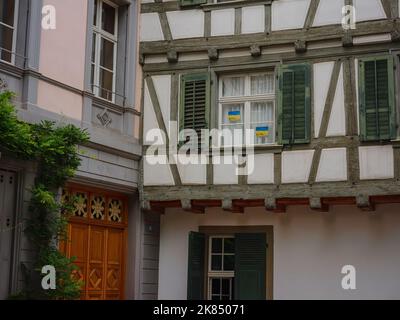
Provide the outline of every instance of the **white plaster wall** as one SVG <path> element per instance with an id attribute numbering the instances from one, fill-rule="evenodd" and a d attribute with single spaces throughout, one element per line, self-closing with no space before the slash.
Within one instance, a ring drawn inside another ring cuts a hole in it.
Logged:
<path id="1" fill-rule="evenodd" d="M 322 149 L 319 167 L 317 172 L 316 181 L 318 182 L 341 181 L 347 181 L 347 155 L 346 148 L 333 148 L 329 149 Z"/>
<path id="2" fill-rule="evenodd" d="M 314 131 L 315 137 L 318 137 L 321 124 L 329 87 L 333 69 L 335 63 L 330 61 L 330 62 L 317 63 L 313 65 L 314 82 L 314 91 L 313 89 L 314 97 Z"/>
<path id="3" fill-rule="evenodd" d="M 344 5 L 344 0 L 320 0 L 319 6 L 318 6 L 314 20 L 313 26 L 320 26 L 332 24 L 341 24 L 342 18 L 342 9 Z"/>
<path id="4" fill-rule="evenodd" d="M 140 25 L 140 41 L 155 41 L 164 40 L 164 38 L 160 21 L 158 13 L 144 13 L 140 15 L 141 20 Z"/>
<path id="5" fill-rule="evenodd" d="M 165 144 L 164 139 L 159 129 L 158 123 L 150 96 L 148 88 L 145 82 L 144 94 L 143 113 L 144 111 L 143 120 L 143 145 L 150 145 L 156 142 L 152 139 L 156 139 L 150 131 L 154 133 L 154 129 L 158 130 L 159 134 L 156 133 L 159 141 L 160 142 L 156 144 Z"/>
<path id="6" fill-rule="evenodd" d="M 183 10 L 181 11 L 170 11 L 166 13 L 169 24 L 173 38 L 176 39 L 196 37 L 203 37 L 204 33 L 204 12 L 200 10 Z"/>
<path id="7" fill-rule="evenodd" d="M 386 19 L 386 15 L 383 8 L 380 0 L 354 0 L 353 3 L 354 6 L 356 11 L 356 20 L 357 22 L 361 21 L 372 20 L 382 19 Z"/>
<path id="8" fill-rule="evenodd" d="M 343 63 L 341 66 L 335 94 L 332 106 L 330 118 L 328 124 L 327 132 L 327 136 L 344 136 L 346 133 L 346 122 L 344 100 L 344 86 L 343 67 Z"/>
<path id="9" fill-rule="evenodd" d="M 159 268 L 159 299 L 186 299 L 187 284 L 188 232 L 197 231 L 199 226 L 248 226 L 272 225 L 274 229 L 273 284 L 273 299 L 400 299 L 400 256 L 397 252 L 400 244 L 400 214 L 400 205 L 378 205 L 377 214 L 367 214 L 358 210 L 355 206 L 332 206 L 329 213 L 319 213 L 302 206 L 289 207 L 286 214 L 269 214 L 262 208 L 247 208 L 244 214 L 228 213 L 216 208 L 208 209 L 204 215 L 193 214 L 175 209 L 169 209 L 161 218 Z M 350 264 L 356 268 L 356 290 L 343 290 L 341 286 L 342 275 L 341 270 L 343 266 Z"/>
<path id="10" fill-rule="evenodd" d="M 211 11 L 211 35 L 214 36 L 233 35 L 234 33 L 235 19 L 235 9 L 231 8 L 233 9 L 227 9 L 215 10 Z"/>
<path id="11" fill-rule="evenodd" d="M 282 183 L 301 183 L 308 182 L 309 177 L 314 153 L 314 150 L 303 150 L 301 151 L 288 151 L 282 152 Z"/>
<path id="12" fill-rule="evenodd" d="M 170 119 L 170 114 L 171 92 L 171 75 L 158 75 L 152 77 L 159 103 L 164 122 L 168 131 Z"/>
<path id="13" fill-rule="evenodd" d="M 206 166 L 207 157 L 204 155 L 177 155 L 177 165 L 181 180 L 183 184 L 206 184 L 207 172 L 207 164 Z"/>
<path id="14" fill-rule="evenodd" d="M 213 156 L 213 174 L 214 184 L 218 185 L 231 184 L 238 184 L 238 176 L 236 172 L 237 165 L 236 156 Z"/>
<path id="15" fill-rule="evenodd" d="M 249 6 L 247 7 L 243 7 L 242 10 L 242 28 L 241 32 L 244 34 L 253 33 L 264 32 L 265 28 L 265 11 L 264 6 Z"/>
<path id="16" fill-rule="evenodd" d="M 274 156 L 273 152 L 268 154 L 254 154 L 254 169 L 252 173 L 248 175 L 248 184 L 269 184 L 274 183 Z"/>
<path id="17" fill-rule="evenodd" d="M 394 162 L 393 147 L 390 145 L 386 146 L 381 146 L 359 147 L 359 154 L 360 176 L 360 180 L 371 179 L 388 179 L 394 177 Z"/>
<path id="18" fill-rule="evenodd" d="M 291 29 L 303 28 L 307 14 L 310 2 L 310 0 L 281 0 L 277 1 L 273 1 L 271 10 L 272 22 L 272 31 Z"/>
<path id="19" fill-rule="evenodd" d="M 163 186 L 174 185 L 173 177 L 169 166 L 167 157 L 166 155 L 150 156 L 145 155 L 143 158 L 143 177 L 144 175 L 143 182 L 144 186 Z"/>

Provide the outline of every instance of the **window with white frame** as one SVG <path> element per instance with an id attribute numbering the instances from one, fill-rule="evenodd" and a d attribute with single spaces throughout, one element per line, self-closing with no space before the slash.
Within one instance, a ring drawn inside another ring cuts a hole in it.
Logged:
<path id="1" fill-rule="evenodd" d="M 235 256 L 235 238 L 232 236 L 211 236 L 209 239 L 208 274 L 208 299 L 213 300 L 230 300 L 234 299 L 234 278 Z"/>
<path id="2" fill-rule="evenodd" d="M 93 20 L 93 31 L 92 54 L 91 62 L 92 66 L 91 75 L 92 90 L 95 95 L 104 99 L 114 102 L 115 98 L 116 67 L 118 36 L 118 6 L 109 1 L 103 0 L 95 0 Z"/>
<path id="3" fill-rule="evenodd" d="M 273 72 L 264 72 L 251 74 L 222 76 L 219 82 L 219 129 L 230 131 L 231 135 L 224 135 L 220 142 L 221 145 L 233 145 L 252 144 L 259 145 L 275 143 L 275 76 Z M 252 128 L 252 137 L 245 137 L 245 131 Z"/>
<path id="4" fill-rule="evenodd" d="M 17 33 L 18 7 L 19 0 L 1 0 L 0 3 L 0 60 L 6 62 L 11 63 L 15 63 L 15 52 Z"/>

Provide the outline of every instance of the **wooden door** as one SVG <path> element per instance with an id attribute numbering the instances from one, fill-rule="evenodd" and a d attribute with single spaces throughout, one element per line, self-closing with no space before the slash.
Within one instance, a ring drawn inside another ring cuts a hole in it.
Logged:
<path id="1" fill-rule="evenodd" d="M 14 172 L 4 170 L 0 170 L 0 299 L 6 299 L 10 292 L 11 265 L 12 253 L 12 243 L 15 220 L 16 187 L 17 182 L 16 179 L 16 173 Z"/>
<path id="2" fill-rule="evenodd" d="M 84 282 L 81 299 L 94 300 L 113 300 L 124 299 L 124 278 L 125 268 L 127 212 L 127 202 L 124 196 L 103 191 L 90 189 L 90 191 L 78 186 L 64 190 L 63 196 L 64 200 L 73 197 L 76 201 L 75 209 L 69 223 L 68 230 L 68 241 L 60 248 L 65 251 L 68 257 L 76 257 L 75 264 L 80 268 L 74 275 Z"/>

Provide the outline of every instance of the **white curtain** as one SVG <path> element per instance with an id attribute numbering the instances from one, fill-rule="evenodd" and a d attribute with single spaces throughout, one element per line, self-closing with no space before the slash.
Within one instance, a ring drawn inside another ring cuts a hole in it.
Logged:
<path id="1" fill-rule="evenodd" d="M 270 102 L 251 102 L 251 127 L 254 131 L 255 144 L 272 143 L 274 140 L 274 115 L 273 102 L 269 101 Z M 263 137 L 256 137 L 256 127 L 268 127 L 268 135 Z"/>
<path id="2" fill-rule="evenodd" d="M 266 94 L 270 94 L 274 93 L 274 75 L 272 74 L 264 74 L 260 75 L 257 75 L 251 76 L 251 94 L 253 95 Z"/>
<path id="3" fill-rule="evenodd" d="M 244 128 L 244 104 L 227 104 L 222 106 L 222 120 L 221 129 L 228 130 L 232 133 L 228 136 L 224 136 L 224 139 L 222 139 L 221 144 L 226 145 L 238 145 L 242 144 L 243 140 Z M 234 121 L 229 120 L 229 111 L 240 111 L 240 120 Z"/>
<path id="4" fill-rule="evenodd" d="M 223 91 L 222 93 L 224 97 L 235 96 L 243 96 L 244 94 L 245 88 L 245 84 L 244 77 L 230 77 L 228 78 L 223 78 Z"/>

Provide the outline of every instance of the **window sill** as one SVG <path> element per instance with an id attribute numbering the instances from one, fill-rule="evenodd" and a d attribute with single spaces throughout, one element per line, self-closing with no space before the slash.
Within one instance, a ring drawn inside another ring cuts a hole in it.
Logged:
<path id="1" fill-rule="evenodd" d="M 201 5 L 200 6 L 203 10 L 204 11 L 208 11 L 216 9 L 227 8 L 238 8 L 246 6 L 251 6 L 255 4 L 266 5 L 271 4 L 273 0 L 233 0 L 233 1 L 217 3 L 209 3 Z"/>

